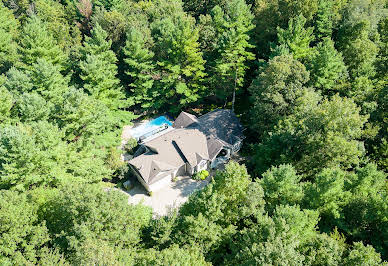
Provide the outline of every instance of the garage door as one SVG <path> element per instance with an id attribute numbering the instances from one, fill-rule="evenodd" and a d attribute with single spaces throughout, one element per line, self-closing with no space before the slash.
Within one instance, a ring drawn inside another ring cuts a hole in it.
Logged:
<path id="1" fill-rule="evenodd" d="M 150 190 L 152 191 L 156 191 L 160 189 L 170 185 L 172 181 L 172 177 L 171 174 L 169 174 L 158 181 L 150 185 L 149 186 Z"/>

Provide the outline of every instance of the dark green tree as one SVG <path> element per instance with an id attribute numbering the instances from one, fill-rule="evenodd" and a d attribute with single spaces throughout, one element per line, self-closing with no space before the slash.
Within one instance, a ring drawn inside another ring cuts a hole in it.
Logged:
<path id="1" fill-rule="evenodd" d="M 251 95 L 252 106 L 251 115 L 252 119 L 251 124 L 252 129 L 259 133 L 259 137 L 272 130 L 273 126 L 277 124 L 279 120 L 288 115 L 292 114 L 298 104 L 297 100 L 304 92 L 305 86 L 309 79 L 309 74 L 303 64 L 289 56 L 279 56 L 272 59 L 264 66 L 256 80 L 254 80 L 249 88 Z"/>
<path id="2" fill-rule="evenodd" d="M 142 107 L 145 108 L 152 106 L 153 97 L 152 92 L 152 87 L 154 82 L 153 75 L 154 70 L 155 66 L 152 60 L 154 55 L 147 47 L 144 36 L 141 32 L 135 29 L 131 29 L 127 34 L 126 44 L 123 50 L 125 56 L 124 60 L 127 66 L 127 70 L 125 73 L 129 76 L 130 80 L 130 86 L 133 93 L 134 100 L 136 104 L 141 104 Z"/>
<path id="3" fill-rule="evenodd" d="M 153 49 L 157 63 L 157 74 L 154 89 L 154 93 L 153 108 L 158 109 L 167 107 L 174 112 L 179 112 L 182 107 L 198 100 L 203 88 L 202 82 L 205 75 L 204 70 L 204 64 L 205 62 L 199 49 L 198 36 L 198 31 L 195 27 L 195 22 L 193 18 L 183 14 L 183 15 L 172 16 L 157 20 L 151 24 L 152 34 L 155 41 L 155 45 Z M 170 105 L 171 102 L 178 103 L 175 105 Z"/>
<path id="4" fill-rule="evenodd" d="M 249 33 L 253 28 L 252 20 L 253 16 L 250 11 L 249 6 L 242 0 L 227 1 L 224 8 L 217 6 L 212 10 L 212 17 L 214 26 L 217 33 L 214 55 L 208 59 L 208 67 L 210 83 L 214 89 L 215 96 L 227 102 L 232 94 L 232 103 L 234 103 L 236 90 L 242 87 L 244 81 L 245 73 L 248 67 L 246 63 L 254 58 L 254 54 L 249 50 L 254 47 L 249 43 L 250 37 Z"/>
<path id="5" fill-rule="evenodd" d="M 324 168 L 337 166 L 346 169 L 359 165 L 361 157 L 364 153 L 363 143 L 358 140 L 362 134 L 362 129 L 368 117 L 360 115 L 360 109 L 351 99 L 343 98 L 337 95 L 333 96 L 330 100 L 324 99 L 319 105 L 317 100 L 313 100 L 316 96 L 311 97 L 307 94 L 299 99 L 302 103 L 295 113 L 281 120 L 270 135 L 260 144 L 255 147 L 255 154 L 254 159 L 259 173 L 263 172 L 271 165 L 277 165 L 283 163 L 290 163 L 294 165 L 298 172 L 311 176 Z"/>
<path id="6" fill-rule="evenodd" d="M 120 192 L 114 190 L 108 191 L 104 191 L 100 185 L 82 185 L 70 184 L 61 188 L 56 195 L 48 199 L 45 205 L 47 206 L 43 211 L 42 215 L 46 221 L 49 232 L 53 237 L 53 241 L 61 250 L 66 252 L 68 256 L 75 255 L 86 248 L 86 243 L 97 245 L 96 240 L 102 241 L 104 247 L 118 249 L 123 248 L 128 249 L 128 253 L 135 254 L 141 239 L 141 230 L 148 225 L 152 214 L 150 208 L 140 205 L 128 205 L 128 201 L 126 196 Z M 83 256 L 83 260 L 92 261 L 94 254 L 89 252 L 77 255 L 76 260 L 82 259 L 78 256 Z M 90 258 L 85 256 L 89 254 Z"/>
<path id="7" fill-rule="evenodd" d="M 49 240 L 50 240 L 47 229 L 44 224 L 45 223 L 38 220 L 37 207 L 30 203 L 25 194 L 20 194 L 12 191 L 0 190 L 0 263 L 6 265 L 37 264 L 39 259 L 43 252 L 43 248 L 47 245 Z"/>
<path id="8" fill-rule="evenodd" d="M 80 68 L 81 72 L 80 76 L 83 81 L 83 85 L 86 91 L 90 93 L 94 97 L 102 102 L 112 110 L 117 111 L 122 108 L 125 108 L 131 105 L 131 102 L 126 98 L 122 88 L 120 85 L 120 81 L 117 77 L 117 59 L 114 53 L 111 49 L 111 41 L 107 39 L 107 33 L 103 30 L 99 24 L 98 24 L 93 27 L 91 34 L 91 37 L 86 37 L 84 47 L 82 50 L 83 59 L 80 63 Z M 129 115 L 128 118 L 130 117 L 130 113 L 126 113 Z M 126 114 L 122 112 L 122 116 Z"/>

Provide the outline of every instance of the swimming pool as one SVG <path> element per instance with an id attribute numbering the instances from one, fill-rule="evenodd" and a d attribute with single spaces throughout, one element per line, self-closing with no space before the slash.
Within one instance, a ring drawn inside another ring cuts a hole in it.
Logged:
<path id="1" fill-rule="evenodd" d="M 148 137 L 153 135 L 153 132 L 161 132 L 157 130 L 165 125 L 167 128 L 172 126 L 172 122 L 169 120 L 164 116 L 161 116 L 154 119 L 145 124 L 139 126 L 135 128 L 131 129 L 130 133 L 132 137 L 138 140 L 143 136 Z"/>

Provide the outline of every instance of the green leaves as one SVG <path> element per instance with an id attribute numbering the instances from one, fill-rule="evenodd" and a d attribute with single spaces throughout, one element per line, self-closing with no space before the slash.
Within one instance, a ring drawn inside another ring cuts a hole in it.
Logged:
<path id="1" fill-rule="evenodd" d="M 353 166 L 357 166 L 364 151 L 362 144 L 358 140 L 362 133 L 362 129 L 367 118 L 361 115 L 360 110 L 352 100 L 335 95 L 330 100 L 324 99 L 319 105 L 312 105 L 310 110 L 309 105 L 301 105 L 309 108 L 296 110 L 295 114 L 291 115 L 280 121 L 271 134 L 264 140 L 262 144 L 257 145 L 255 158 L 257 163 L 257 168 L 260 172 L 267 168 L 269 163 L 292 163 L 296 168 L 299 171 L 310 176 L 315 173 L 326 167 L 334 167 L 338 166 L 344 169 L 347 169 Z M 299 151 L 297 154 L 293 151 Z"/>
<path id="2" fill-rule="evenodd" d="M 249 33 L 253 26 L 252 21 L 253 17 L 248 7 L 244 1 L 237 0 L 226 2 L 224 7 L 216 6 L 212 10 L 211 25 L 215 40 L 208 40 L 215 43 L 213 47 L 212 46 L 207 59 L 208 70 L 210 73 L 209 80 L 213 88 L 213 93 L 222 100 L 227 100 L 234 90 L 238 89 L 242 86 L 248 61 L 254 59 L 254 54 L 249 50 L 254 47 L 249 43 L 250 38 Z"/>
<path id="3" fill-rule="evenodd" d="M 279 120 L 287 115 L 292 114 L 298 105 L 298 98 L 305 92 L 305 85 L 309 79 L 309 74 L 303 64 L 302 64 L 288 55 L 278 56 L 270 60 L 262 69 L 258 77 L 254 80 L 249 88 L 251 94 L 252 108 L 251 112 L 252 122 L 251 128 L 258 132 L 260 137 L 263 136 L 271 130 L 273 126 L 277 124 Z"/>
<path id="4" fill-rule="evenodd" d="M 281 165 L 278 167 L 273 167 L 263 174 L 263 178 L 257 181 L 260 183 L 264 190 L 265 198 L 267 209 L 270 213 L 275 209 L 277 205 L 293 205 L 300 204 L 304 196 L 303 187 L 303 183 L 300 183 L 301 179 L 301 176 L 297 175 L 295 169 L 290 165 Z"/>
<path id="5" fill-rule="evenodd" d="M 123 50 L 125 56 L 124 60 L 127 66 L 126 74 L 130 79 L 130 86 L 133 93 L 134 100 L 136 104 L 141 104 L 142 107 L 146 108 L 152 106 L 153 97 L 152 93 L 152 89 L 154 81 L 153 77 L 155 66 L 152 61 L 154 54 L 146 46 L 144 35 L 139 31 L 135 29 L 131 29 L 127 34 L 126 44 Z"/>
<path id="6" fill-rule="evenodd" d="M 10 191 L 0 190 L 0 264 L 37 264 L 39 259 L 43 252 L 42 248 L 49 242 L 49 236 L 47 230 L 43 222 L 38 220 L 37 207 L 30 203 L 25 194 L 20 194 Z"/>
<path id="7" fill-rule="evenodd" d="M 173 101 L 179 104 L 168 108 L 173 112 L 178 112 L 181 107 L 198 100 L 202 89 L 202 82 L 205 75 L 204 70 L 204 61 L 202 57 L 202 53 L 199 49 L 198 38 L 199 34 L 195 26 L 194 20 L 189 16 L 177 13 L 163 19 L 159 19 L 151 23 L 152 36 L 156 42 L 153 50 L 157 64 L 156 72 L 159 77 L 154 83 L 153 104 L 157 109 L 166 106 L 168 101 Z M 159 98 L 154 97 L 157 95 L 163 96 Z"/>

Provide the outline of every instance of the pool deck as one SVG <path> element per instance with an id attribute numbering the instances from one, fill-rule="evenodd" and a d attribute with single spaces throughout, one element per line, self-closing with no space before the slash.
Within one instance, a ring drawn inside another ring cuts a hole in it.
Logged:
<path id="1" fill-rule="evenodd" d="M 138 126 L 143 126 L 156 119 L 162 116 L 166 117 L 168 119 L 172 119 L 166 115 L 156 115 L 156 116 L 149 119 L 146 119 L 134 121 L 132 125 L 125 125 L 122 132 L 121 139 L 121 147 L 119 148 L 123 149 L 128 140 L 132 138 L 131 131 L 135 128 L 140 127 Z M 159 133 L 146 139 L 143 143 L 162 135 L 172 130 L 172 126 L 171 129 L 166 130 Z M 127 161 L 131 159 L 131 156 L 128 154 L 124 154 L 120 157 L 123 161 Z M 169 120 L 172 124 L 174 122 L 170 120 Z"/>

